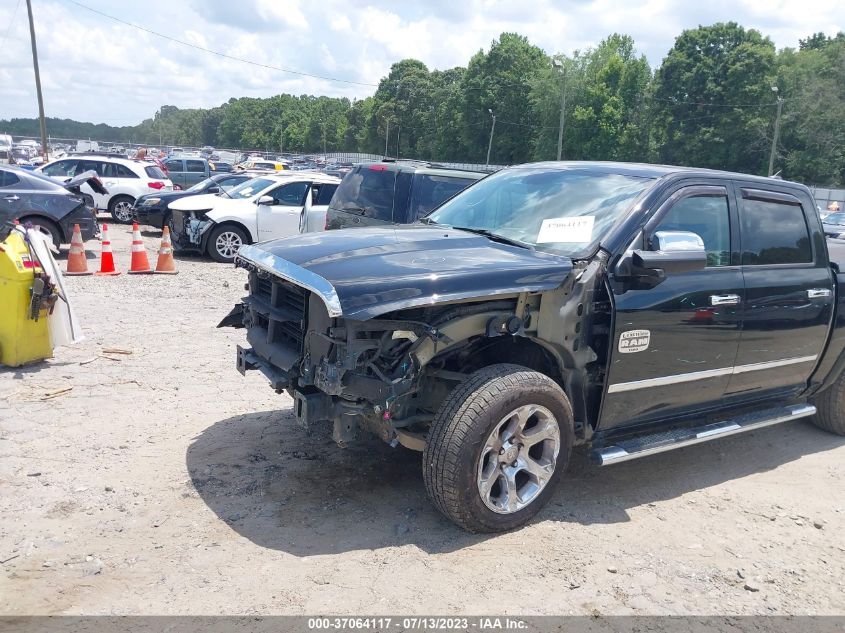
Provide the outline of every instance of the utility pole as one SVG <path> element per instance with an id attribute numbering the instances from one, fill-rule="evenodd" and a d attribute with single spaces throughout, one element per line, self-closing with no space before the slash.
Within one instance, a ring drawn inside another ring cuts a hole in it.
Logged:
<path id="1" fill-rule="evenodd" d="M 777 100 L 777 109 L 775 122 L 773 139 L 770 154 L 768 172 L 768 176 L 771 177 L 774 172 L 774 163 L 777 144 L 779 136 L 780 119 L 782 110 L 782 106 L 784 99 L 778 95 Z M 777 94 L 778 90 L 778 86 L 772 86 L 771 90 Z"/>
<path id="2" fill-rule="evenodd" d="M 385 149 L 385 158 L 388 154 L 389 131 L 389 118 L 385 118 L 386 128 Z"/>
<path id="3" fill-rule="evenodd" d="M 492 115 L 492 123 L 488 145 L 487 155 L 486 162 L 486 167 L 489 167 L 491 151 L 496 121 L 496 116 L 491 109 L 488 108 L 488 112 Z"/>
<path id="4" fill-rule="evenodd" d="M 566 93 L 566 66 L 559 59 L 553 59 L 553 66 L 559 70 L 562 76 L 561 97 L 560 113 L 558 137 L 557 152 L 557 160 L 560 161 L 562 157 L 562 144 L 565 121 Z"/>
<path id="5" fill-rule="evenodd" d="M 27 4 L 33 61 L 39 112 L 40 132 L 43 152 L 45 161 L 48 159 L 48 151 L 46 126 L 38 60 L 34 23 L 31 0 L 27 0 Z"/>

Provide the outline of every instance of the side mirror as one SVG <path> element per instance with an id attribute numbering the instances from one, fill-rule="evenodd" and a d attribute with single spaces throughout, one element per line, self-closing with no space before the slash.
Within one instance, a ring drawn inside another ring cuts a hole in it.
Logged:
<path id="1" fill-rule="evenodd" d="M 703 270 L 707 263 L 707 255 L 702 238 L 695 233 L 684 231 L 659 231 L 654 235 L 653 242 L 654 250 L 633 250 L 632 263 L 635 271 L 641 275 L 661 277 L 667 274 L 675 274 Z"/>
<path id="2" fill-rule="evenodd" d="M 257 204 L 260 205 L 271 205 L 275 202 L 274 201 L 273 197 L 269 195 L 263 195 L 257 200 Z"/>
<path id="3" fill-rule="evenodd" d="M 216 186 L 212 186 L 207 189 L 206 192 L 210 194 L 215 194 L 221 192 L 220 187 Z"/>

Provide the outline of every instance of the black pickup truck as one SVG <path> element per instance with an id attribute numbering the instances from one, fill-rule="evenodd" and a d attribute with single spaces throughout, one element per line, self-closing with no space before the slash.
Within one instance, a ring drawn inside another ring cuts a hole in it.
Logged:
<path id="1" fill-rule="evenodd" d="M 260 369 L 277 391 L 291 394 L 299 424 L 332 423 L 334 439 L 343 446 L 364 430 L 423 453 L 423 477 L 430 497 L 445 516 L 471 531 L 501 531 L 524 524 L 546 503 L 567 466 L 573 446 L 587 444 L 598 465 L 606 465 L 803 417 L 834 433 L 845 434 L 845 270 L 845 242 L 826 241 L 813 198 L 805 186 L 781 180 L 699 169 L 620 163 L 538 163 L 505 169 L 474 184 L 413 225 L 311 234 L 242 247 L 235 264 L 249 271 L 248 294 L 221 324 L 245 327 L 250 348 L 237 348 L 238 370 Z"/>

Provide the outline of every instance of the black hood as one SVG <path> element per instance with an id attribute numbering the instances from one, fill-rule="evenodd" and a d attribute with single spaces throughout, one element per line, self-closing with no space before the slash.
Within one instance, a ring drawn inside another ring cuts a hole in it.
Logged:
<path id="1" fill-rule="evenodd" d="M 419 225 L 401 227 L 354 229 L 313 233 L 242 247 L 238 259 L 248 261 L 320 293 L 333 315 L 363 320 L 395 310 L 455 300 L 488 297 L 524 291 L 548 290 L 560 286 L 572 270 L 572 261 L 568 258 L 495 242 L 485 237 L 457 230 Z"/>
<path id="2" fill-rule="evenodd" d="M 189 192 L 186 190 L 178 190 L 180 191 L 154 192 L 137 197 L 136 205 L 138 205 L 145 199 L 154 197 L 160 199 L 160 203 L 166 205 L 166 204 L 185 197 L 189 197 L 197 195 L 202 195 L 207 192 Z"/>

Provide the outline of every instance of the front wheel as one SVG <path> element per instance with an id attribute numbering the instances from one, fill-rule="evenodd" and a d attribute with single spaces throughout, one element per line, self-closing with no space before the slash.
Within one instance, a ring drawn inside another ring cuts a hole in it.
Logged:
<path id="1" fill-rule="evenodd" d="M 235 226 L 229 225 L 223 225 L 213 229 L 209 237 L 208 244 L 208 253 L 211 258 L 218 262 L 225 263 L 232 263 L 239 248 L 243 245 L 247 243 L 246 235 L 243 230 Z"/>
<path id="2" fill-rule="evenodd" d="M 561 388 L 547 376 L 517 365 L 498 364 L 479 370 L 457 386 L 444 402 L 432 423 L 423 457 L 423 474 L 428 494 L 442 513 L 458 525 L 472 532 L 497 532 L 515 528 L 528 522 L 548 501 L 568 463 L 574 441 L 573 418 L 570 403 Z"/>

